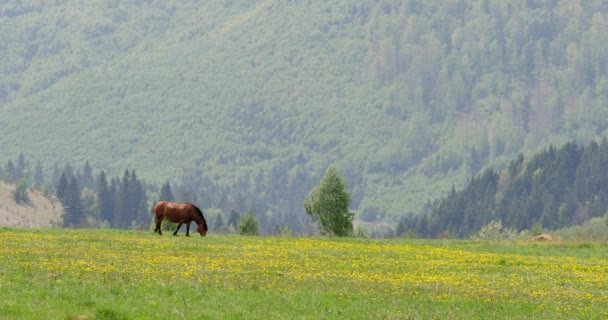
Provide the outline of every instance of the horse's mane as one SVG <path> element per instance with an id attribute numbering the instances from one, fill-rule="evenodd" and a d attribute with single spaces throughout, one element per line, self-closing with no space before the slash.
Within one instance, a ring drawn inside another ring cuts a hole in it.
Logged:
<path id="1" fill-rule="evenodd" d="M 201 210 L 195 205 L 191 203 L 188 203 L 194 208 L 197 213 L 202 219 L 205 230 L 208 230 L 208 227 L 205 219 Z"/>

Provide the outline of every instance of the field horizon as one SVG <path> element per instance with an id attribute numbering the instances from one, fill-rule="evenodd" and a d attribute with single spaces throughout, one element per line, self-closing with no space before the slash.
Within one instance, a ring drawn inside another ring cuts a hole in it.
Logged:
<path id="1" fill-rule="evenodd" d="M 459 240 L 379 240 L 344 238 L 257 237 L 211 234 L 206 237 L 157 235 L 139 231 L 83 229 L 20 229 L 2 228 L 0 232 L 0 313 L 12 319 L 133 319 L 142 318 L 223 319 L 242 318 L 357 319 L 500 318 L 523 319 L 546 318 L 605 318 L 608 314 L 604 307 L 608 301 L 606 242 L 479 242 Z"/>

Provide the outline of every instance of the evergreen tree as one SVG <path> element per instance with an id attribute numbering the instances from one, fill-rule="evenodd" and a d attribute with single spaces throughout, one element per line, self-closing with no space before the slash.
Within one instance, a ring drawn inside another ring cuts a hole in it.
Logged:
<path id="1" fill-rule="evenodd" d="M 128 168 L 124 173 L 119 185 L 118 184 L 117 199 L 117 205 L 114 220 L 118 228 L 127 228 L 130 224 L 133 218 L 132 209 L 133 207 L 131 203 L 130 194 L 129 182 L 130 174 Z"/>
<path id="2" fill-rule="evenodd" d="M 82 175 L 81 180 L 81 186 L 84 188 L 94 189 L 95 185 L 94 184 L 94 180 L 93 176 L 92 169 L 88 161 L 86 161 L 84 166 L 83 167 Z"/>
<path id="3" fill-rule="evenodd" d="M 97 182 L 97 192 L 99 204 L 98 205 L 98 214 L 101 221 L 106 221 L 110 223 L 110 225 L 114 225 L 115 195 L 111 190 L 108 185 L 107 179 L 104 171 L 101 171 L 98 177 Z"/>
<path id="4" fill-rule="evenodd" d="M 406 223 L 405 219 L 401 218 L 399 222 L 395 231 L 395 235 L 398 237 L 401 237 L 406 231 Z"/>
<path id="5" fill-rule="evenodd" d="M 75 176 L 74 170 L 70 163 L 69 162 L 64 165 L 64 167 L 63 172 L 68 180 L 68 181 L 72 179 L 71 178 Z"/>
<path id="6" fill-rule="evenodd" d="M 13 182 L 22 178 L 26 178 L 25 174 L 26 166 L 26 161 L 24 156 L 23 153 L 20 153 L 17 164 L 15 175 L 13 179 Z"/>
<path id="7" fill-rule="evenodd" d="M 167 181 L 162 185 L 161 189 L 160 196 L 159 200 L 164 201 L 174 201 L 174 198 L 170 183 Z"/>
<path id="8" fill-rule="evenodd" d="M 9 159 L 7 163 L 6 168 L 7 178 L 6 176 L 7 182 L 11 183 L 15 181 L 16 181 L 17 171 L 17 170 L 12 160 Z"/>
<path id="9" fill-rule="evenodd" d="M 127 168 L 118 186 L 117 206 L 116 208 L 115 223 L 120 228 L 130 228 L 134 223 L 140 225 L 145 223 L 149 218 L 149 212 L 146 206 L 146 198 L 143 186 L 137 178 L 135 171 L 130 172 Z"/>
<path id="10" fill-rule="evenodd" d="M 131 209 L 133 214 L 132 221 L 139 225 L 143 225 L 147 221 L 149 217 L 149 213 L 148 209 L 146 205 L 146 197 L 143 185 L 142 184 L 137 177 L 135 170 L 133 170 L 129 179 L 129 192 L 131 200 Z"/>
<path id="11" fill-rule="evenodd" d="M 14 198 L 17 203 L 24 204 L 29 202 L 30 201 L 29 196 L 27 190 L 27 182 L 25 178 L 20 178 L 16 183 L 16 189 L 14 193 Z"/>
<path id="12" fill-rule="evenodd" d="M 42 186 L 44 183 L 44 175 L 42 163 L 39 159 L 36 164 L 35 170 L 34 173 L 34 188 L 40 190 Z"/>
<path id="13" fill-rule="evenodd" d="M 75 177 L 73 175 L 67 185 L 66 191 L 63 203 L 64 207 L 63 224 L 67 227 L 75 227 L 82 226 L 85 221 L 82 205 L 80 188 Z"/>
<path id="14" fill-rule="evenodd" d="M 56 191 L 56 195 L 59 200 L 63 202 L 65 202 L 68 186 L 68 181 L 67 176 L 63 173 L 62 173 L 59 179 L 58 186 L 57 184 Z"/>
<path id="15" fill-rule="evenodd" d="M 214 232 L 217 233 L 222 232 L 224 227 L 223 215 L 221 214 L 219 214 L 216 219 L 213 229 Z"/>
<path id="16" fill-rule="evenodd" d="M 59 168 L 59 166 L 56 162 L 53 167 L 53 169 L 50 184 L 51 185 L 55 187 L 57 187 L 61 178 L 61 176 L 63 173 Z"/>

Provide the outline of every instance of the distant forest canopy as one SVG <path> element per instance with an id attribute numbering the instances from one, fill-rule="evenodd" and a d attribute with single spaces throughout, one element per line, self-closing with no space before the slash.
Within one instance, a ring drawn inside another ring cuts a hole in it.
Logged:
<path id="1" fill-rule="evenodd" d="M 423 237 L 437 237 L 444 236 L 467 237 L 480 229 L 491 221 L 502 221 L 506 227 L 518 230 L 531 230 L 535 224 L 547 229 L 553 230 L 582 224 L 592 218 L 606 215 L 608 207 L 608 141 L 605 137 L 601 142 L 593 142 L 586 147 L 570 142 L 560 148 L 550 147 L 526 160 L 523 155 L 512 161 L 503 171 L 497 172 L 489 168 L 469 182 L 468 186 L 462 190 L 457 191 L 453 188 L 448 196 L 429 204 L 423 215 L 405 218 L 399 223 L 397 235 L 409 231 Z"/>
<path id="2" fill-rule="evenodd" d="M 585 143 L 608 133 L 608 6 L 605 1 L 484 0 L 274 1 L 145 1 L 7 0 L 0 6 L 0 164 L 23 152 L 30 158 L 56 163 L 89 164 L 121 178 L 123 168 L 137 168 L 138 176 L 158 186 L 166 181 L 206 200 L 209 206 L 252 210 L 295 226 L 305 214 L 301 203 L 332 163 L 344 174 L 357 217 L 371 223 L 386 222 L 396 224 L 402 217 L 423 210 L 427 201 L 446 195 L 452 185 L 459 189 L 486 167 L 503 168 L 521 153 L 529 156 L 551 144 L 559 147 L 569 141 Z"/>
<path id="3" fill-rule="evenodd" d="M 51 169 L 39 160 L 34 165 L 21 153 L 16 161 L 10 159 L 4 166 L 0 166 L 0 181 L 18 185 L 24 185 L 28 188 L 40 191 L 48 198 L 58 198 L 64 207 L 63 227 L 73 227 L 135 229 L 149 230 L 152 222 L 152 208 L 156 201 L 163 200 L 194 203 L 202 209 L 211 232 L 222 233 L 237 231 L 240 216 L 250 210 L 258 221 L 261 234 L 283 234 L 290 232 L 312 234 L 314 225 L 307 215 L 303 214 L 297 219 L 268 211 L 263 211 L 266 207 L 256 203 L 247 203 L 243 197 L 232 198 L 222 187 L 209 183 L 203 195 L 191 190 L 187 184 L 172 184 L 167 181 L 161 185 L 146 182 L 138 177 L 135 170 L 126 169 L 121 176 L 109 177 L 104 170 L 96 172 L 87 161 L 82 167 L 73 167 L 69 162 L 62 166 L 55 164 Z"/>

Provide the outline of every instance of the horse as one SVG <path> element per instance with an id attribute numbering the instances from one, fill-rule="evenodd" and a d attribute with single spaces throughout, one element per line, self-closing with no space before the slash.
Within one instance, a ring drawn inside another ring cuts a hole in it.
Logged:
<path id="1" fill-rule="evenodd" d="M 201 210 L 191 203 L 175 203 L 167 201 L 160 201 L 155 204 L 153 209 L 156 225 L 154 232 L 162 235 L 161 224 L 164 219 L 178 224 L 178 225 L 173 235 L 176 236 L 182 224 L 186 224 L 186 236 L 189 236 L 190 222 L 195 221 L 198 225 L 197 230 L 201 236 L 205 236 L 208 229 L 206 221 Z"/>

